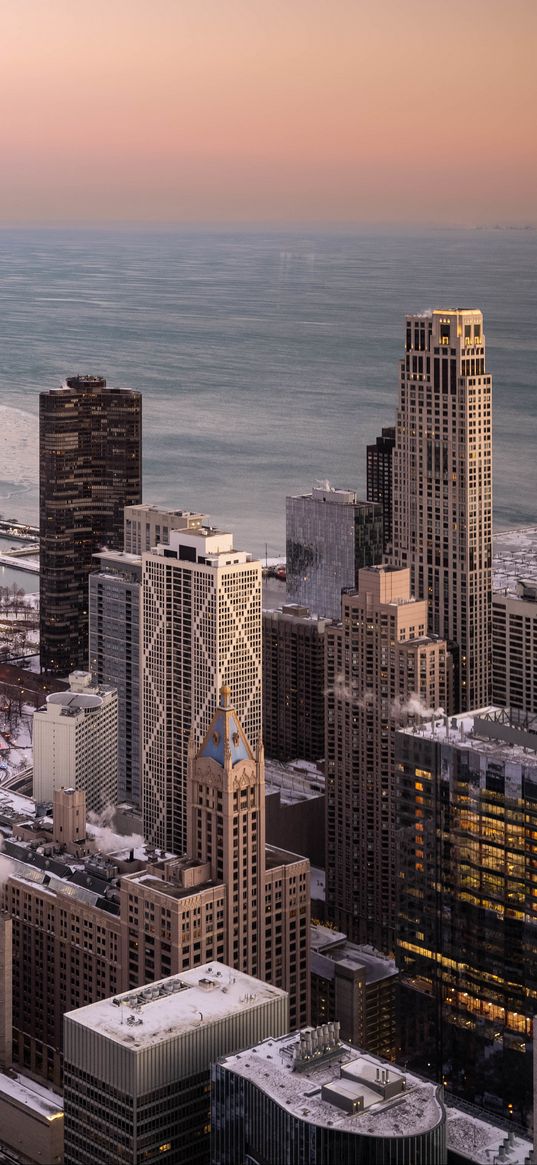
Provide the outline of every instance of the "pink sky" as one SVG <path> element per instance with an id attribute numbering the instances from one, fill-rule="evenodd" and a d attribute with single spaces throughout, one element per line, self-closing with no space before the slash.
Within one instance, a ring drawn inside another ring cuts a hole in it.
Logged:
<path id="1" fill-rule="evenodd" d="M 0 222 L 98 220 L 209 221 L 329 221 L 457 223 L 536 222 L 537 164 L 535 153 L 537 6 L 534 0 L 331 0 L 2 0 L 0 7 Z"/>

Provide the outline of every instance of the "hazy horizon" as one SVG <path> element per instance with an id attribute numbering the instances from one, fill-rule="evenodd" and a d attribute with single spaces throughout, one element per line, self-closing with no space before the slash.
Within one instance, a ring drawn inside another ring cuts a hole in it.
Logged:
<path id="1" fill-rule="evenodd" d="M 533 0 L 475 0 L 471 7 L 457 0 L 444 9 L 432 9 L 429 0 L 383 0 L 374 8 L 357 0 L 225 0 L 161 0 L 151 5 L 145 0 L 94 0 L 91 6 L 72 5 L 72 0 L 4 0 L 0 17 L 0 97 L 4 114 L 0 131 L 3 165 L 0 222 L 8 226 L 155 224 L 227 226 L 305 224 L 474 226 L 519 225 L 536 222 L 537 162 L 531 151 L 537 82 L 533 63 L 537 10 Z"/>

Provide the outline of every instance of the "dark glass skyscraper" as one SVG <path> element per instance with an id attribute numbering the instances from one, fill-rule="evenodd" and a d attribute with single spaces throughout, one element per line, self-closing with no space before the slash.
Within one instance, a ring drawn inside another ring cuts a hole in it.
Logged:
<path id="1" fill-rule="evenodd" d="M 122 547 L 124 506 L 141 502 L 141 393 L 130 389 L 107 388 L 105 379 L 98 376 L 78 376 L 68 379 L 63 386 L 40 394 L 40 484 L 41 666 L 46 671 L 63 674 L 88 663 L 88 578 L 92 565 L 92 555 L 102 547 L 117 548 Z"/>
<path id="2" fill-rule="evenodd" d="M 384 547 L 386 551 L 391 542 L 392 532 L 392 456 L 395 443 L 395 427 L 384 427 L 380 436 L 376 438 L 375 444 L 367 445 L 367 501 L 381 503 L 383 508 L 383 527 Z"/>

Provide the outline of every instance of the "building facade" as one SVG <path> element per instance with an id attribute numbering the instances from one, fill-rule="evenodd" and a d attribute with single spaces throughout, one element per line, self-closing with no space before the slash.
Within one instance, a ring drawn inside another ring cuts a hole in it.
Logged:
<path id="1" fill-rule="evenodd" d="M 95 685 L 89 672 L 75 672 L 70 675 L 70 690 L 48 694 L 45 703 L 33 713 L 33 794 L 36 802 L 48 802 L 53 800 L 54 791 L 62 787 L 71 787 L 84 790 L 88 810 L 97 812 L 117 803 L 118 781 L 118 699 L 116 689 L 108 685 Z"/>
<path id="2" fill-rule="evenodd" d="M 103 547 L 122 548 L 124 506 L 141 502 L 141 394 L 133 390 L 108 388 L 104 378 L 97 376 L 70 377 L 61 388 L 40 393 L 40 642 L 41 666 L 45 671 L 63 675 L 87 665 L 88 641 L 88 577 L 93 566 L 92 555 Z"/>
<path id="3" fill-rule="evenodd" d="M 491 404 L 492 382 L 486 368 L 482 312 L 472 309 L 436 310 L 407 317 L 405 358 L 401 361 L 400 401 L 397 413 L 396 442 L 393 454 L 393 532 L 391 562 L 411 570 L 412 593 L 429 604 L 429 631 L 444 638 L 454 649 L 454 697 L 456 709 L 463 711 L 488 704 L 491 692 L 492 536 L 492 459 Z"/>
<path id="4" fill-rule="evenodd" d="M 519 579 L 514 591 L 493 592 L 492 615 L 492 696 L 494 704 L 523 710 L 537 716 L 537 579 Z"/>
<path id="5" fill-rule="evenodd" d="M 395 427 L 384 427 L 380 436 L 376 438 L 375 444 L 367 445 L 367 500 L 381 504 L 383 513 L 383 526 L 384 548 L 387 552 L 392 542 L 392 460 L 395 443 Z"/>
<path id="6" fill-rule="evenodd" d="M 383 955 L 369 946 L 362 946 L 349 942 L 344 934 L 319 924 L 311 926 L 311 1023 L 316 1026 L 332 1021 L 339 1021 L 342 1038 L 370 1053 L 394 1062 L 398 1051 L 396 993 L 398 975 L 394 960 Z"/>
<path id="7" fill-rule="evenodd" d="M 141 558 L 121 551 L 104 551 L 93 557 L 96 569 L 89 575 L 89 667 L 96 683 L 111 685 L 116 689 L 118 702 L 118 801 L 141 805 L 140 724 L 140 612 L 141 590 Z"/>
<path id="8" fill-rule="evenodd" d="M 449 657 L 445 642 L 427 637 L 427 603 L 412 598 L 409 571 L 382 566 L 361 569 L 356 594 L 342 596 L 342 623 L 328 627 L 326 633 L 326 898 L 328 918 L 353 941 L 370 943 L 382 951 L 392 951 L 395 933 L 397 876 L 395 848 L 395 833 L 397 809 L 394 761 L 395 728 L 409 718 L 449 706 L 450 674 Z"/>
<path id="9" fill-rule="evenodd" d="M 326 481 L 323 486 L 313 487 L 311 494 L 286 498 L 286 550 L 287 596 L 289 601 L 308 607 L 313 614 L 338 621 L 341 611 L 341 595 L 343 590 L 356 587 L 359 568 L 383 561 L 383 526 L 382 507 L 377 503 L 360 501 L 354 491 L 334 488 Z"/>
<path id="10" fill-rule="evenodd" d="M 142 690 L 141 713 L 142 764 L 142 810 L 145 836 L 153 845 L 177 854 L 186 853 L 186 808 L 188 751 L 191 734 L 196 747 L 202 741 L 216 707 L 220 688 L 226 684 L 250 744 L 255 749 L 262 727 L 261 565 L 244 552 L 234 550 L 232 535 L 201 526 L 198 530 L 170 533 L 170 547 L 161 546 L 143 557 L 142 584 Z"/>
<path id="11" fill-rule="evenodd" d="M 74 1011 L 65 1016 L 65 1073 L 64 1077 L 65 1165 L 152 1165 L 165 1160 L 170 1165 L 208 1165 L 210 1149 L 210 1062 L 269 1035 L 283 1035 L 287 1022 L 287 999 L 285 993 L 217 961 L 208 965 Z"/>
<path id="12" fill-rule="evenodd" d="M 328 1023 L 316 1028 L 308 1028 L 294 1035 L 268 1039 L 233 1056 L 224 1057 L 212 1067 L 212 1161 L 214 1165 L 308 1165 L 314 1161 L 327 1165 L 370 1165 L 447 1165 L 446 1114 L 440 1088 L 346 1045 L 339 1037 L 339 1024 Z"/>
<path id="13" fill-rule="evenodd" d="M 451 1091 L 498 1110 L 520 1122 L 530 1119 L 532 1099 L 532 1032 L 537 996 L 537 724 L 521 713 L 491 708 L 410 728 L 397 733 L 397 764 L 399 787 L 399 826 L 397 839 L 400 873 L 400 893 L 396 952 L 402 988 L 402 1051 L 416 1066 L 430 1064 L 438 1079 L 444 1077 Z"/>
<path id="14" fill-rule="evenodd" d="M 263 611 L 263 727 L 265 748 L 267 756 L 283 761 L 299 758 L 316 763 L 324 758 L 324 638 L 326 620 L 311 615 L 309 609 L 295 604 L 287 604 L 280 609 Z"/>
<path id="15" fill-rule="evenodd" d="M 124 544 L 123 548 L 126 553 L 140 556 L 160 544 L 169 545 L 171 531 L 195 530 L 204 525 L 204 515 L 187 511 L 163 509 L 154 505 L 141 504 L 126 506 L 124 512 Z"/>

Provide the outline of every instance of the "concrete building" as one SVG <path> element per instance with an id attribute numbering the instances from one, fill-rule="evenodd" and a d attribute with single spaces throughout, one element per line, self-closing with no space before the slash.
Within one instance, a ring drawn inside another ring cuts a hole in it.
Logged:
<path id="1" fill-rule="evenodd" d="M 263 722 L 264 740 L 267 756 L 283 761 L 299 758 L 307 761 L 320 762 L 324 757 L 324 638 L 326 620 L 311 615 L 309 608 L 287 603 L 278 610 L 263 610 Z"/>
<path id="2" fill-rule="evenodd" d="M 88 576 L 93 566 L 92 555 L 103 547 L 122 548 L 124 506 L 141 502 L 141 394 L 133 390 L 108 388 L 105 379 L 99 376 L 76 376 L 68 379 L 63 386 L 40 394 L 40 656 L 42 670 L 65 676 L 74 669 L 87 666 L 88 640 Z"/>
<path id="3" fill-rule="evenodd" d="M 170 531 L 178 531 L 195 530 L 204 525 L 205 515 L 181 510 L 169 510 L 148 504 L 126 505 L 124 512 L 124 553 L 140 556 L 160 544 L 167 546 L 170 542 Z"/>
<path id="4" fill-rule="evenodd" d="M 451 1091 L 512 1117 L 520 1123 L 530 1121 L 532 1102 L 532 1033 L 537 983 L 537 723 L 525 714 L 491 707 L 464 715 L 439 719 L 399 731 L 396 743 L 399 814 L 398 843 L 400 886 L 396 953 L 402 989 L 402 1052 L 417 1068 L 430 1064 L 438 1080 L 444 1076 Z"/>
<path id="5" fill-rule="evenodd" d="M 131 1165 L 148 1165 L 165 1160 L 170 1165 L 208 1165 L 210 1144 L 210 1066 L 213 1061 L 269 1036 L 282 1036 L 287 1026 L 287 997 L 283 991 L 216 961 L 210 964 L 66 1014 L 65 1018 L 65 1165 L 114 1165 L 123 1160 Z"/>
<path id="6" fill-rule="evenodd" d="M 382 429 L 381 435 L 376 438 L 375 444 L 367 445 L 367 500 L 382 504 L 384 548 L 388 552 L 392 538 L 392 460 L 395 443 L 395 428 L 388 427 Z"/>
<path id="7" fill-rule="evenodd" d="M 286 498 L 286 548 L 287 596 L 289 601 L 308 607 L 312 613 L 330 619 L 339 619 L 341 611 L 341 595 L 343 590 L 356 588 L 359 568 L 383 561 L 383 516 L 380 504 L 359 500 L 355 491 L 335 488 L 326 482 L 321 486 L 315 486 L 310 494 Z"/>
<path id="8" fill-rule="evenodd" d="M 118 801 L 141 805 L 140 718 L 140 613 L 141 591 L 141 557 L 120 551 L 105 551 L 93 557 L 96 569 L 89 575 L 89 669 L 98 685 L 111 685 L 116 689 L 118 702 Z"/>
<path id="9" fill-rule="evenodd" d="M 255 749 L 262 725 L 261 574 L 261 565 L 247 554 L 233 548 L 233 536 L 204 526 L 199 529 L 170 533 L 170 546 L 158 546 L 153 553 L 143 555 L 142 596 L 142 804 L 145 837 L 155 846 L 179 854 L 186 853 L 186 812 L 188 747 L 192 733 L 195 746 L 201 744 L 216 706 L 220 687 L 227 685 L 250 744 Z"/>
<path id="10" fill-rule="evenodd" d="M 95 685 L 89 672 L 76 672 L 69 675 L 70 690 L 49 694 L 44 704 L 33 713 L 33 795 L 37 802 L 52 801 L 55 788 L 70 787 L 84 790 L 88 810 L 99 812 L 107 806 L 117 804 L 118 774 L 118 702 L 116 689 L 106 685 Z"/>
<path id="11" fill-rule="evenodd" d="M 393 534 L 391 560 L 394 565 L 411 568 L 411 589 L 418 599 L 429 600 L 429 631 L 458 646 L 454 654 L 454 705 L 460 712 L 489 703 L 491 690 L 492 441 L 491 420 L 491 378 L 486 371 L 482 312 L 463 308 L 431 311 L 406 317 L 406 353 L 401 363 L 400 401 L 397 413 L 396 443 L 393 453 Z"/>
<path id="12" fill-rule="evenodd" d="M 372 1054 L 392 1061 L 396 1059 L 398 1049 L 396 1003 L 396 993 L 398 974 L 395 962 L 368 946 L 360 946 L 348 941 L 346 935 L 319 924 L 311 927 L 311 962 L 312 1024 L 316 1026 L 335 1020 L 339 1021 L 342 1038 Z"/>
<path id="13" fill-rule="evenodd" d="M 327 917 L 353 941 L 370 943 L 382 951 L 392 951 L 395 932 L 397 878 L 395 844 L 396 808 L 396 784 L 394 764 L 394 738 L 396 726 L 411 717 L 449 706 L 450 675 L 449 658 L 445 642 L 427 637 L 427 603 L 412 598 L 409 571 L 380 566 L 360 570 L 357 594 L 343 596 L 341 624 L 328 627 L 326 633 L 326 875 Z"/>
<path id="14" fill-rule="evenodd" d="M 523 710 L 537 716 L 537 577 L 530 579 L 519 579 L 514 589 L 493 593 L 492 612 L 492 696 L 494 704 Z"/>
<path id="15" fill-rule="evenodd" d="M 294 1034 L 265 1040 L 237 1054 L 223 1058 L 213 1066 L 212 1131 L 212 1161 L 218 1165 L 263 1165 L 272 1161 L 282 1165 L 306 1165 L 317 1161 L 327 1165 L 365 1165 L 369 1162 L 384 1165 L 447 1165 L 446 1115 L 441 1088 L 350 1047 L 339 1038 L 339 1024 L 329 1023 Z"/>

